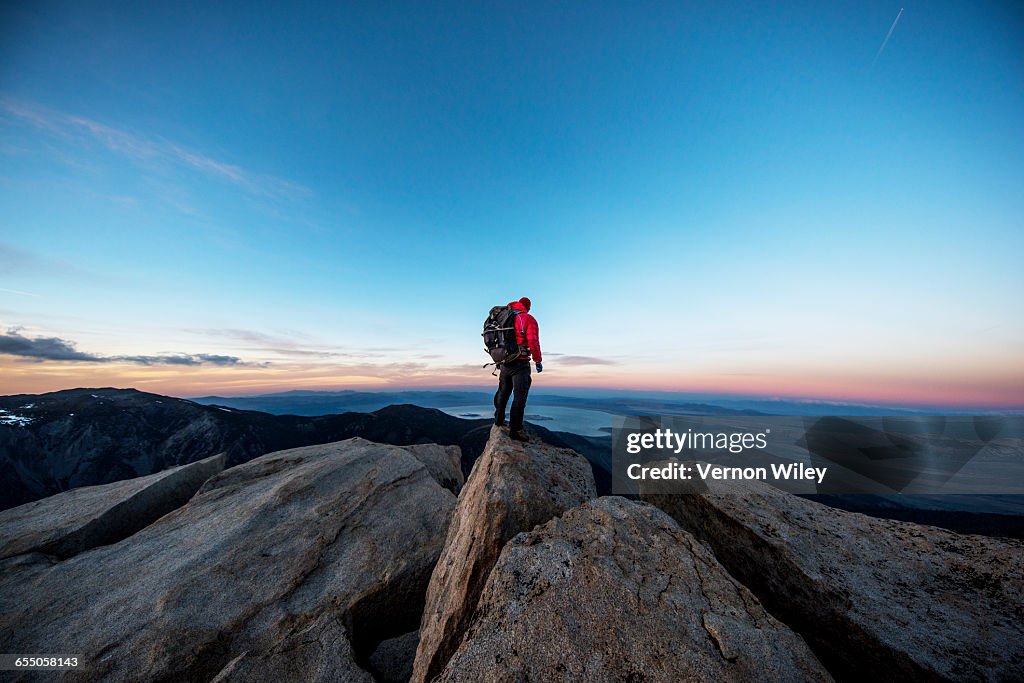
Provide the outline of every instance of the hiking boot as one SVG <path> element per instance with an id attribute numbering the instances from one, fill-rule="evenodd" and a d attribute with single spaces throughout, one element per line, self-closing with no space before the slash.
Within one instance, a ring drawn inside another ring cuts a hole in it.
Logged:
<path id="1" fill-rule="evenodd" d="M 529 442 L 529 437 L 526 432 L 522 429 L 516 429 L 510 431 L 509 435 L 511 439 L 522 442 Z"/>
<path id="2" fill-rule="evenodd" d="M 495 420 L 493 424 L 498 427 L 505 427 L 507 423 L 503 420 L 499 421 L 500 420 Z"/>

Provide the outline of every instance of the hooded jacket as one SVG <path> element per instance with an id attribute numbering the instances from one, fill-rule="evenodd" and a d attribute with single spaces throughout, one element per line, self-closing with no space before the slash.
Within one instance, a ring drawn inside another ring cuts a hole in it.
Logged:
<path id="1" fill-rule="evenodd" d="M 515 301 L 507 304 L 518 312 L 515 323 L 516 339 L 518 344 L 524 349 L 528 349 L 528 353 L 520 358 L 527 360 L 532 360 L 538 363 L 542 363 L 542 355 L 539 340 L 539 328 L 536 319 L 530 314 L 524 304 L 519 301 Z"/>

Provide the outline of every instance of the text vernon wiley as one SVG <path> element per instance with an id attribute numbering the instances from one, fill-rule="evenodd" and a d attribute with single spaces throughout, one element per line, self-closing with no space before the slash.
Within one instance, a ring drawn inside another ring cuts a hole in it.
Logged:
<path id="1" fill-rule="evenodd" d="M 634 480 L 691 480 L 697 478 L 704 480 L 767 480 L 814 481 L 820 484 L 824 481 L 828 467 L 810 467 L 802 463 L 771 463 L 769 467 L 755 466 L 738 467 L 701 463 L 685 464 L 674 460 L 670 462 L 653 463 L 649 465 L 633 463 L 626 468 L 627 478 Z M 719 449 L 735 454 L 755 450 L 762 450 L 767 447 L 770 430 L 755 433 L 749 432 L 702 432 L 689 429 L 683 432 L 665 428 L 643 433 L 637 432 L 628 434 L 626 441 L 626 452 L 633 455 L 648 449 L 664 450 L 677 454 L 684 450 Z"/>

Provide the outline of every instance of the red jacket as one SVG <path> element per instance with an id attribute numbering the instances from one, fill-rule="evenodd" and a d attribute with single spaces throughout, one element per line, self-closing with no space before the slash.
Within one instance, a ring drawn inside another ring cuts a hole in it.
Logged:
<path id="1" fill-rule="evenodd" d="M 524 305 L 517 300 L 508 304 L 518 312 L 515 323 L 517 343 L 522 347 L 528 349 L 529 353 L 525 357 L 526 361 L 531 359 L 538 363 L 542 363 L 542 355 L 539 340 L 539 328 L 536 319 L 528 313 Z"/>

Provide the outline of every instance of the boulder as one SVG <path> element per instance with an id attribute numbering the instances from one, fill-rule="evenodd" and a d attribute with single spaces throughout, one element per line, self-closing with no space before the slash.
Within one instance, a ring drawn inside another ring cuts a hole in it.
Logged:
<path id="1" fill-rule="evenodd" d="M 462 450 L 458 445 L 417 444 L 402 447 L 423 463 L 431 474 L 440 485 L 458 495 L 464 483 L 464 478 L 461 467 Z"/>
<path id="2" fill-rule="evenodd" d="M 370 657 L 368 663 L 368 668 L 379 683 L 407 683 L 411 677 L 413 664 L 419 637 L 419 631 L 413 631 L 397 637 L 382 641 Z"/>
<path id="3" fill-rule="evenodd" d="M 765 611 L 754 595 L 732 578 L 698 541 L 657 508 L 617 497 L 604 497 L 572 509 L 531 532 L 520 534 L 506 545 L 488 579 L 466 637 L 441 674 L 439 681 L 563 681 L 567 682 L 638 681 L 674 683 L 680 681 L 827 681 L 831 678 L 800 637 Z"/>
<path id="4" fill-rule="evenodd" d="M 226 455 L 222 453 L 202 460 L 143 477 L 101 485 L 82 487 L 0 512 L 0 559 L 31 552 L 39 552 L 63 559 L 97 546 L 111 544 L 129 536 L 187 502 L 208 479 L 224 469 Z"/>
<path id="5" fill-rule="evenodd" d="M 533 442 L 525 444 L 511 440 L 503 429 L 493 427 L 485 451 L 476 462 L 459 497 L 442 553 L 428 587 L 412 681 L 422 683 L 432 680 L 444 667 L 448 659 L 459 645 L 489 573 L 506 542 L 520 532 L 526 531 L 597 495 L 589 461 L 574 451 Z"/>
<path id="6" fill-rule="evenodd" d="M 184 505 L 120 542 L 87 550 L 61 562 L 41 553 L 22 554 L 0 561 L 0 652 L 77 652 L 84 658 L 81 680 L 137 681 L 144 680 L 298 681 L 373 680 L 363 665 L 379 642 L 417 628 L 429 577 L 442 546 L 455 498 L 409 450 L 356 439 L 265 455 L 213 477 Z"/>
<path id="7" fill-rule="evenodd" d="M 1010 681 L 1024 679 L 1024 545 L 1022 541 L 963 535 L 914 523 L 878 519 L 830 508 L 757 482 L 709 482 L 698 484 L 702 493 L 674 494 L 647 492 L 642 497 L 665 511 L 709 545 L 730 573 L 758 595 L 770 612 L 801 633 L 835 677 L 850 680 L 894 680 Z"/>

